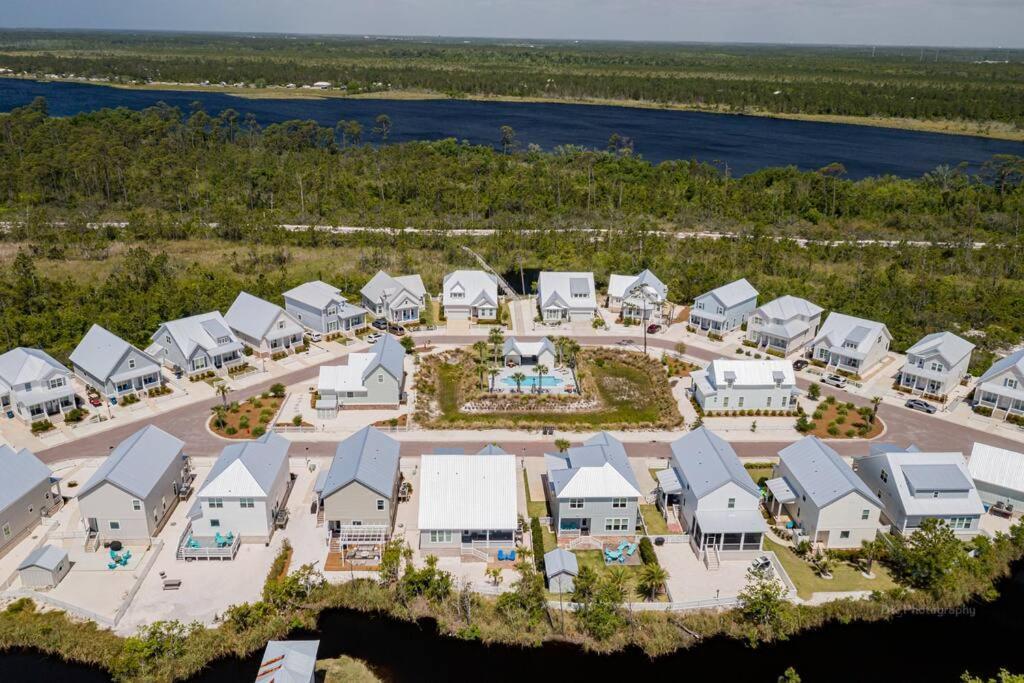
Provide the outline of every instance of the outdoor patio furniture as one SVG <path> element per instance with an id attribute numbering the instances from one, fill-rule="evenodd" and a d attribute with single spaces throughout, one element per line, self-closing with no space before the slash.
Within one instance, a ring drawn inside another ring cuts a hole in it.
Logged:
<path id="1" fill-rule="evenodd" d="M 126 562 L 131 559 L 132 555 L 131 551 L 130 550 L 126 550 L 122 556 L 122 560 Z"/>
<path id="2" fill-rule="evenodd" d="M 165 579 L 163 582 L 163 590 L 176 590 L 180 588 L 182 583 L 181 579 Z"/>
<path id="3" fill-rule="evenodd" d="M 634 555 L 638 548 L 638 544 L 629 544 L 629 548 L 628 546 L 626 553 L 630 558 Z"/>
<path id="4" fill-rule="evenodd" d="M 606 563 L 609 563 L 619 561 L 622 559 L 622 552 L 617 550 L 607 550 L 607 548 L 604 552 L 605 558 Z"/>
<path id="5" fill-rule="evenodd" d="M 516 559 L 516 552 L 515 550 L 511 550 L 509 554 L 507 555 L 507 559 L 510 561 L 515 561 Z"/>
<path id="6" fill-rule="evenodd" d="M 108 569 L 112 570 L 116 569 L 119 565 L 115 562 L 111 562 L 107 564 L 108 568 Z"/>
<path id="7" fill-rule="evenodd" d="M 497 553 L 497 560 L 499 561 L 503 561 L 506 559 L 504 551 L 500 548 Z"/>
<path id="8" fill-rule="evenodd" d="M 117 552 L 116 552 L 112 548 L 109 552 L 110 559 L 116 561 L 118 560 L 119 556 Z"/>

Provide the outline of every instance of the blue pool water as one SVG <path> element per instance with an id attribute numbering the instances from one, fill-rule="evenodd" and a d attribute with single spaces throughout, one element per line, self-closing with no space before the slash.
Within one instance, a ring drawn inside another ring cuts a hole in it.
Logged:
<path id="1" fill-rule="evenodd" d="M 553 376 L 544 375 L 541 379 L 541 387 L 558 387 L 563 385 L 564 381 L 560 378 Z M 539 378 L 535 375 L 529 375 L 522 383 L 522 388 L 536 388 Z M 510 377 L 506 377 L 500 381 L 503 385 L 514 388 L 517 383 Z"/>

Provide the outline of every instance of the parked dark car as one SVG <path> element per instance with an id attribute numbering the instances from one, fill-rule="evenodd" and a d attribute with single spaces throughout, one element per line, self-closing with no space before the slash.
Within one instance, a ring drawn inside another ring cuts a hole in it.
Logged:
<path id="1" fill-rule="evenodd" d="M 809 365 L 809 361 L 805 359 L 798 359 L 793 362 L 793 367 L 794 371 L 798 371 L 804 369 Z"/>
<path id="2" fill-rule="evenodd" d="M 918 410 L 929 414 L 933 414 L 937 411 L 937 407 L 921 399 L 910 399 L 905 402 L 905 407 L 915 410 Z"/>
<path id="3" fill-rule="evenodd" d="M 372 324 L 373 327 L 379 330 L 386 330 L 388 326 L 387 321 L 383 318 L 378 318 L 373 321 Z"/>
<path id="4" fill-rule="evenodd" d="M 661 332 L 663 328 L 660 324 L 656 324 L 652 323 L 647 328 L 647 334 L 655 334 Z"/>
<path id="5" fill-rule="evenodd" d="M 388 332 L 396 337 L 400 337 L 406 335 L 406 331 L 404 327 L 400 325 L 392 325 L 388 327 Z"/>

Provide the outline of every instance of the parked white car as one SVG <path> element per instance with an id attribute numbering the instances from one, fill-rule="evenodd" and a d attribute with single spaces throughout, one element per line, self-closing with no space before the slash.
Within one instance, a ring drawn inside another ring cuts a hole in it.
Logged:
<path id="1" fill-rule="evenodd" d="M 831 374 L 826 376 L 822 379 L 822 383 L 830 385 L 837 388 L 845 388 L 848 382 L 847 378 L 835 374 Z"/>

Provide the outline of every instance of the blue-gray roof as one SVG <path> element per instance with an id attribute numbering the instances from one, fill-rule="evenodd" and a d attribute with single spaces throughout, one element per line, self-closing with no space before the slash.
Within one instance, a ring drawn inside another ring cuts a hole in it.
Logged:
<path id="1" fill-rule="evenodd" d="M 399 472 L 400 450 L 399 442 L 373 427 L 369 425 L 339 443 L 335 455 L 322 486 L 321 497 L 325 497 L 356 481 L 383 496 L 390 498 Z"/>
<path id="2" fill-rule="evenodd" d="M 877 499 L 861 478 L 846 463 L 838 453 L 815 436 L 807 436 L 779 451 L 780 460 L 790 472 L 800 488 L 805 492 L 819 509 L 853 492 L 858 492 L 874 504 L 879 505 Z"/>
<path id="3" fill-rule="evenodd" d="M 291 315 L 278 305 L 243 291 L 239 293 L 224 317 L 230 328 L 253 339 L 260 340 L 268 333 L 275 322 L 282 314 L 286 316 L 291 324 L 295 333 L 301 332 L 301 326 Z"/>
<path id="4" fill-rule="evenodd" d="M 269 494 L 282 465 L 282 461 L 286 463 L 291 442 L 273 431 L 269 431 L 257 439 L 234 444 L 225 447 L 213 466 L 200 493 L 201 494 L 231 465 L 236 461 L 240 461 L 264 493 Z"/>
<path id="5" fill-rule="evenodd" d="M 22 449 L 16 452 L 10 446 L 0 445 L 0 497 L 0 512 L 4 511 L 12 504 L 42 483 L 50 480 L 53 472 L 45 465 L 28 449 Z"/>
<path id="6" fill-rule="evenodd" d="M 392 335 L 385 333 L 375 346 L 373 351 L 376 355 L 376 359 L 368 365 L 364 371 L 362 379 L 366 380 L 378 366 L 384 367 L 392 376 L 401 381 L 404 371 L 404 360 L 406 352 L 397 339 Z"/>
<path id="7" fill-rule="evenodd" d="M 465 449 L 461 447 L 435 447 L 432 451 L 433 454 L 442 455 L 465 455 Z"/>
<path id="8" fill-rule="evenodd" d="M 152 425 L 148 425 L 121 442 L 110 454 L 79 492 L 80 498 L 105 481 L 141 499 L 147 498 L 170 467 L 181 467 L 181 455 L 185 442 Z"/>
<path id="9" fill-rule="evenodd" d="M 83 370 L 101 381 L 107 381 L 127 352 L 133 348 L 129 343 L 99 325 L 94 324 L 82 339 L 71 354 L 70 359 L 73 365 Z M 136 349 L 141 354 L 151 361 L 154 366 L 159 366 L 158 361 Z"/>
<path id="10" fill-rule="evenodd" d="M 55 570 L 60 563 L 68 559 L 68 554 L 66 550 L 47 544 L 33 550 L 22 562 L 18 567 L 18 571 L 32 567 L 39 567 L 43 569 L 51 571 Z"/>
<path id="11" fill-rule="evenodd" d="M 507 453 L 501 447 L 494 444 L 489 444 L 476 453 L 479 455 L 506 455 Z"/>
<path id="12" fill-rule="evenodd" d="M 760 496 L 760 491 L 741 463 L 732 447 L 723 439 L 703 426 L 679 438 L 671 444 L 674 465 L 688 484 L 698 499 L 731 481 L 755 496 Z"/>
<path id="13" fill-rule="evenodd" d="M 566 573 L 573 576 L 577 576 L 579 571 L 578 562 L 574 553 L 562 548 L 556 548 L 544 554 L 544 562 L 546 577 L 551 578 L 562 573 Z"/>
<path id="14" fill-rule="evenodd" d="M 307 683 L 314 679 L 319 641 L 272 641 L 267 642 L 260 668 L 255 680 L 264 683 Z"/>
<path id="15" fill-rule="evenodd" d="M 1006 371 L 1016 366 L 1020 366 L 1021 373 L 1024 373 L 1024 349 L 1021 349 L 994 363 L 979 379 L 979 383 L 988 381 L 996 377 Z"/>
<path id="16" fill-rule="evenodd" d="M 926 464 L 905 465 L 901 468 L 908 483 L 913 491 L 965 491 L 973 487 L 958 465 L 936 463 Z"/>

